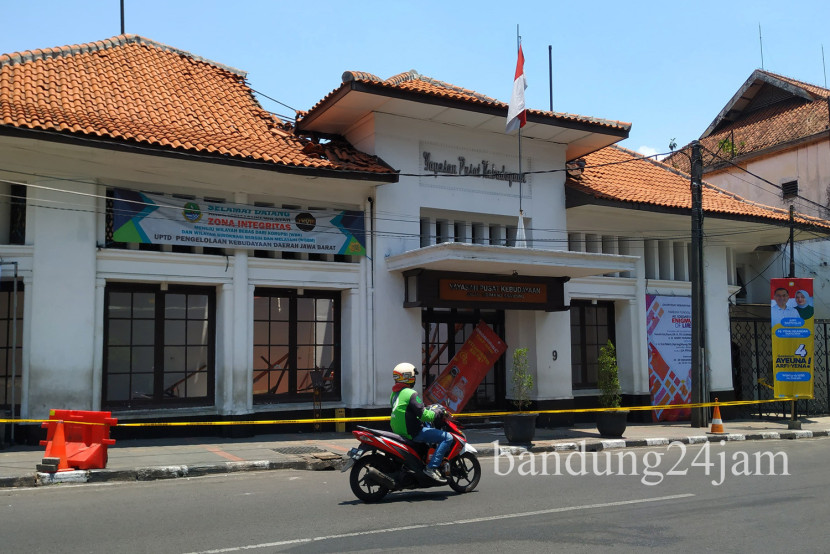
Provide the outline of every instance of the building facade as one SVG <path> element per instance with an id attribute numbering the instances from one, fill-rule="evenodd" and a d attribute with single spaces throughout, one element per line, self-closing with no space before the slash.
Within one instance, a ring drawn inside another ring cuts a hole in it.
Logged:
<path id="1" fill-rule="evenodd" d="M 137 36 L 122 36 L 98 43 L 0 56 L 0 187 L 8 200 L 0 213 L 0 322 L 5 328 L 2 405 L 22 418 L 42 418 L 57 408 L 111 410 L 121 421 L 284 417 L 311 413 L 316 386 L 326 415 L 341 407 L 350 415 L 387 411 L 392 367 L 403 360 L 424 367 L 419 385 L 428 387 L 482 320 L 508 344 L 508 350 L 481 383 L 466 410 L 509 408 L 508 363 L 515 348 L 529 348 L 537 408 L 568 408 L 596 401 L 596 353 L 609 338 L 617 345 L 623 391 L 629 404 L 651 403 L 647 301 L 648 295 L 688 296 L 688 175 L 611 145 L 627 136 L 630 124 L 531 109 L 521 138 L 503 133 L 507 104 L 409 71 L 385 80 L 367 73 L 345 72 L 340 86 L 290 125 L 263 111 L 239 71 Z M 721 225 L 706 241 L 707 344 L 711 391 L 730 391 L 728 304 L 737 287 L 736 257 L 784 239 L 789 215 L 785 211 L 746 202 L 715 187 L 707 187 L 703 206 Z M 797 225 L 813 233 L 828 229 L 824 219 L 799 217 Z"/>

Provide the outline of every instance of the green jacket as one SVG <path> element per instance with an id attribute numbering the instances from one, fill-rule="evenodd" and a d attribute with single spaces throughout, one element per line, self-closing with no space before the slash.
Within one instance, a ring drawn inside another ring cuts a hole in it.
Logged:
<path id="1" fill-rule="evenodd" d="M 392 407 L 391 422 L 392 431 L 406 438 L 411 439 L 419 433 L 424 423 L 432 423 L 435 417 L 435 413 L 425 408 L 423 403 L 418 394 L 413 388 L 405 388 L 398 392 L 393 392 L 390 398 L 390 402 Z"/>

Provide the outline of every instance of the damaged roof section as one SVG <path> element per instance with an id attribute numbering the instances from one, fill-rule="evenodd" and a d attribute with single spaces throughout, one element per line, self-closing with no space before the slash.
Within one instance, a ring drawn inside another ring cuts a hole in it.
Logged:
<path id="1" fill-rule="evenodd" d="M 96 138 L 117 144 L 140 145 L 160 151 L 177 152 L 226 161 L 264 164 L 264 168 L 306 170 L 332 176 L 389 181 L 397 180 L 394 170 L 377 157 L 359 151 L 337 136 L 322 145 L 296 135 L 293 126 L 263 109 L 246 82 L 244 72 L 136 35 L 120 35 L 107 40 L 86 44 L 0 55 L 0 130 L 32 130 L 72 137 Z"/>
<path id="2" fill-rule="evenodd" d="M 700 143 L 704 150 L 703 160 L 706 171 L 718 170 L 734 159 L 738 160 L 762 155 L 804 143 L 826 138 L 830 128 L 830 90 L 759 69 L 754 71 L 700 137 Z M 689 154 L 692 146 L 687 145 L 664 160 L 667 164 L 687 173 L 690 169 Z"/>

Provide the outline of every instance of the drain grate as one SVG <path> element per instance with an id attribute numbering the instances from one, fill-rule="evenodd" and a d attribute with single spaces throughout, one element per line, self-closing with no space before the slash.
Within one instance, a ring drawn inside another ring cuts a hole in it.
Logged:
<path id="1" fill-rule="evenodd" d="M 315 446 L 293 446 L 291 447 L 275 448 L 274 451 L 278 453 L 290 455 L 293 454 L 301 454 L 320 453 L 328 451 Z"/>

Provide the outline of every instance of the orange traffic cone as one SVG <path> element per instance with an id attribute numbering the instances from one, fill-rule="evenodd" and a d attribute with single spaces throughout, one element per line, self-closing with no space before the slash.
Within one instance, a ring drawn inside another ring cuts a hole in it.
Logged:
<path id="1" fill-rule="evenodd" d="M 712 420 L 710 433 L 715 434 L 725 434 L 724 428 L 721 417 L 718 404 L 718 400 L 716 397 Z"/>
<path id="2" fill-rule="evenodd" d="M 56 425 L 55 431 L 51 441 L 47 445 L 46 451 L 44 455 L 43 464 L 38 464 L 38 471 L 43 470 L 48 472 L 73 470 L 73 468 L 69 466 L 67 458 L 65 434 L 63 421 L 59 421 Z"/>

